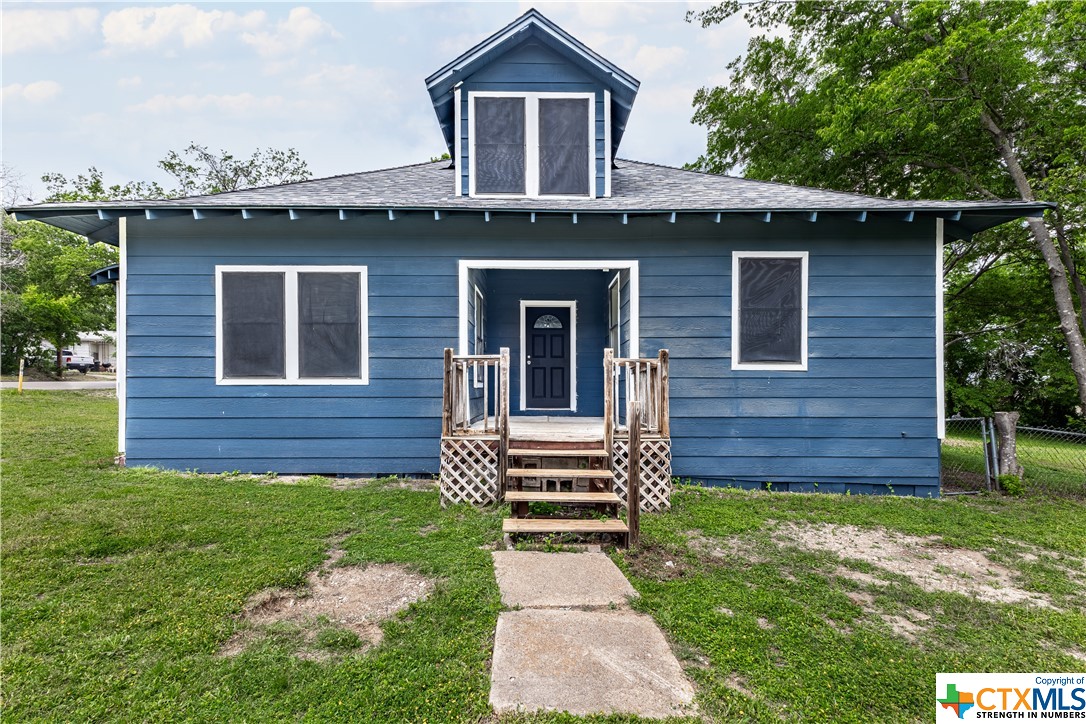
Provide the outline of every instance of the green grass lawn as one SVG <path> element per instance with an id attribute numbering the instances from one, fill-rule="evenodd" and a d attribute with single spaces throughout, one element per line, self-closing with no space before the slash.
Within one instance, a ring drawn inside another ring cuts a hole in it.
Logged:
<path id="1" fill-rule="evenodd" d="M 487 547 L 500 539 L 500 513 L 462 507 L 441 511 L 437 495 L 381 481 L 341 490 L 321 478 L 294 483 L 237 476 L 201 476 L 112 466 L 116 402 L 102 392 L 3 392 L 2 620 L 0 647 L 4 721 L 166 720 L 487 721 L 489 664 L 494 626 L 500 607 Z M 1086 506 L 1080 501 L 982 496 L 941 500 L 681 489 L 669 515 L 643 515 L 642 549 L 613 554 L 643 597 L 634 605 L 658 620 L 696 684 L 702 713 L 715 720 L 931 721 L 934 709 L 934 673 L 941 671 L 1082 671 L 1086 664 L 1071 653 L 1086 651 L 1082 556 L 1086 554 Z M 271 637 L 230 659 L 217 652 L 245 624 L 238 618 L 247 599 L 264 589 L 299 587 L 339 536 L 347 553 L 342 563 L 401 563 L 438 581 L 434 593 L 384 625 L 384 642 L 367 652 L 352 652 L 350 640 L 328 636 L 335 655 L 319 661 L 297 659 L 289 636 Z M 943 539 L 939 545 L 982 551 L 1012 572 L 1015 586 L 1051 600 L 1052 607 L 980 602 L 964 594 L 925 590 L 904 576 L 879 571 L 869 564 L 781 543 L 779 533 L 794 524 L 834 523 Z M 930 617 L 910 638 L 894 632 L 879 614 Z M 523 720 L 558 721 L 569 717 L 548 714 Z"/>

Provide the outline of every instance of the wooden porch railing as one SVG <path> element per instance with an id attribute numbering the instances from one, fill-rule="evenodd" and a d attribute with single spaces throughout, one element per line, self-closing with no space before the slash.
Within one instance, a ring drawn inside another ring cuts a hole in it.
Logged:
<path id="1" fill-rule="evenodd" d="M 499 501 L 504 498 L 505 480 L 509 435 L 509 385 L 510 351 L 504 346 L 497 355 L 478 355 L 456 356 L 451 348 L 444 349 L 442 437 L 494 435 L 498 441 L 498 491 Z"/>
<path id="2" fill-rule="evenodd" d="M 607 449 L 611 449 L 615 432 L 630 433 L 630 415 L 623 416 L 620 398 L 623 392 L 628 411 L 630 403 L 637 403 L 640 413 L 637 417 L 638 432 L 642 435 L 655 435 L 666 438 L 670 436 L 669 405 L 669 350 L 660 350 L 656 358 L 615 358 L 611 348 L 604 350 L 604 436 Z"/>

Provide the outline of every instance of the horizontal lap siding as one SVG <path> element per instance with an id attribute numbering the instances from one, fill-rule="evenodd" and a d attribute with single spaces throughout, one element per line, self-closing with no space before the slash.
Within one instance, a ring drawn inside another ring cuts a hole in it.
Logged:
<path id="1" fill-rule="evenodd" d="M 924 239 L 919 229 L 891 228 L 886 232 L 913 232 L 913 240 L 882 236 L 873 228 L 828 223 L 791 238 L 726 241 L 726 253 L 716 258 L 680 253 L 662 263 L 641 264 L 641 346 L 644 354 L 666 346 L 671 354 L 671 400 L 673 468 L 677 476 L 719 484 L 836 483 L 869 492 L 898 484 L 908 493 L 938 490 L 939 464 L 935 422 L 935 324 L 933 236 Z M 807 372 L 731 371 L 731 251 L 809 251 L 809 359 Z M 839 234 L 869 230 L 863 239 L 845 242 Z"/>
<path id="2" fill-rule="evenodd" d="M 130 221 L 128 458 L 132 463 L 199 469 L 352 473 L 436 472 L 441 400 L 441 349 L 457 345 L 457 260 L 462 259 L 639 259 L 641 354 L 652 355 L 663 346 L 671 351 L 671 408 L 675 475 L 714 483 L 819 485 L 861 490 L 927 493 L 938 490 L 938 443 L 935 436 L 934 224 L 889 222 L 729 224 L 643 220 L 624 226 L 613 218 L 570 220 L 451 217 L 440 222 L 420 214 L 393 222 L 370 220 Z M 365 264 L 369 269 L 370 386 L 215 386 L 214 381 L 214 268 L 216 264 Z M 730 251 L 735 250 L 808 250 L 810 254 L 809 370 L 801 373 L 730 370 Z M 490 352 L 514 331 L 519 345 L 519 302 L 499 301 L 502 271 L 486 275 Z M 578 304 L 579 397 L 589 399 L 600 365 L 583 346 L 590 312 Z M 613 274 L 599 273 L 597 311 L 600 336 L 605 334 L 606 286 Z M 533 288 L 533 298 L 564 298 L 560 292 L 545 295 Z"/>

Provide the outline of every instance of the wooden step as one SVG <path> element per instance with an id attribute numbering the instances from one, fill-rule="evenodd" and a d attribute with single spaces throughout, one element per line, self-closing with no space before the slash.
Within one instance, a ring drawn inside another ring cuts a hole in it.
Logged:
<path id="1" fill-rule="evenodd" d="M 618 519 L 599 520 L 595 519 L 518 519 L 508 518 L 503 521 L 503 532 L 508 533 L 628 533 L 628 527 L 624 522 Z"/>
<path id="2" fill-rule="evenodd" d="M 601 458 L 607 456 L 607 452 L 603 450 L 593 449 L 542 449 L 520 448 L 511 448 L 507 451 L 509 456 L 560 457 L 592 457 Z"/>
<path id="3" fill-rule="evenodd" d="M 614 475 L 611 470 L 567 469 L 527 468 L 509 468 L 506 472 L 507 477 L 549 478 L 568 479 L 613 479 Z"/>
<path id="4" fill-rule="evenodd" d="M 565 503 L 610 504 L 618 504 L 622 502 L 614 492 L 564 492 L 506 491 L 505 498 L 507 502 L 532 502 Z"/>

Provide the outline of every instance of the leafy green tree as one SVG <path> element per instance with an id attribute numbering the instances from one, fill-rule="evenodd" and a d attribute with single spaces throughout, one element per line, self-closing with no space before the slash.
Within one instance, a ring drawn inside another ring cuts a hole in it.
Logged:
<path id="1" fill-rule="evenodd" d="M 98 168 L 91 167 L 87 173 L 71 178 L 59 173 L 46 173 L 41 177 L 48 190 L 47 201 L 63 202 L 175 198 L 232 191 L 266 185 L 275 185 L 308 180 L 312 174 L 296 149 L 257 149 L 249 158 L 241 158 L 224 150 L 216 154 L 203 145 L 193 143 L 180 152 L 171 150 L 156 166 L 173 177 L 175 185 L 167 190 L 156 182 L 130 182 L 123 184 L 107 184 Z"/>
<path id="2" fill-rule="evenodd" d="M 972 290 L 989 270 L 1010 263 L 1042 270 L 1047 277 L 1048 319 L 1055 319 L 1081 408 L 1086 408 L 1086 284 L 1082 275 L 1086 262 L 1086 2 L 912 0 L 760 1 L 747 3 L 731 0 L 687 17 L 709 27 L 741 14 L 756 28 L 769 32 L 752 37 L 745 55 L 729 64 L 730 78 L 725 86 L 701 89 L 694 98 L 695 121 L 708 126 L 708 149 L 695 165 L 715 173 L 740 168 L 750 177 L 905 198 L 1043 199 L 1057 202 L 1060 209 L 1021 228 L 1001 229 L 948 247 L 947 270 L 969 271 L 947 278 Z"/>
<path id="3" fill-rule="evenodd" d="M 112 328 L 115 322 L 115 294 L 111 286 L 91 287 L 88 276 L 94 270 L 116 263 L 117 255 L 113 248 L 100 244 L 89 244 L 85 238 L 38 222 L 17 223 L 4 213 L 2 220 L 3 260 L 2 274 L 3 284 L 0 290 L 0 357 L 5 372 L 14 369 L 20 357 L 36 355 L 43 340 L 54 346 L 60 368 L 60 349 L 78 342 L 77 332 Z"/>

